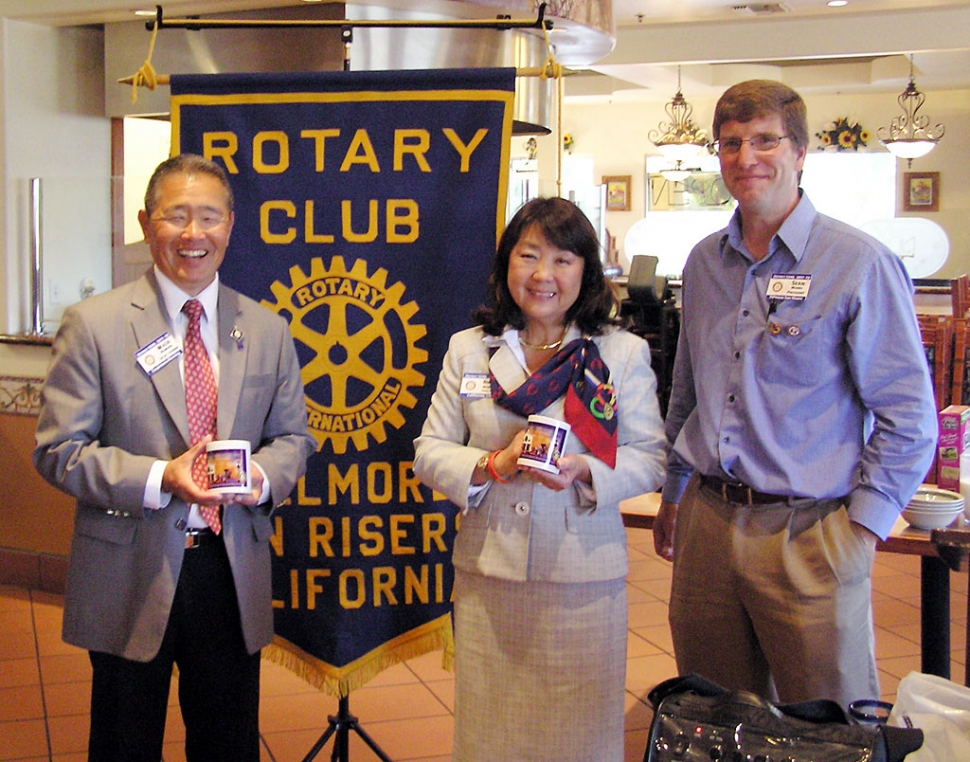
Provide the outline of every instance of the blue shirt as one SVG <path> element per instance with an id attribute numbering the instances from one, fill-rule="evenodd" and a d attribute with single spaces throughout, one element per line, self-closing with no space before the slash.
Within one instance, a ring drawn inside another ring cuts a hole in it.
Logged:
<path id="1" fill-rule="evenodd" d="M 682 321 L 667 419 L 668 463 L 663 499 L 678 503 L 692 472 L 743 483 L 760 492 L 798 497 L 845 498 L 851 518 L 885 539 L 899 514 L 926 476 L 937 442 L 937 412 L 912 300 L 913 286 L 900 260 L 878 241 L 856 229 L 818 213 L 805 194 L 772 239 L 767 256 L 757 263 L 742 242 L 740 215 L 737 211 L 726 229 L 701 241 L 690 254 L 683 276 Z M 768 285 L 773 275 L 811 275 L 809 290 L 805 299 L 768 302 Z"/>

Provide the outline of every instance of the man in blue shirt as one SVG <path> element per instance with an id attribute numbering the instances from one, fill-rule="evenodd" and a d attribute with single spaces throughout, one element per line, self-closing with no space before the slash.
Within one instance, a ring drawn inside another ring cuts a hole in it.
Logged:
<path id="1" fill-rule="evenodd" d="M 727 228 L 701 241 L 693 250 L 683 273 L 682 321 L 666 427 L 669 448 L 667 478 L 653 535 L 657 552 L 674 563 L 669 619 L 679 672 L 697 672 L 722 685 L 789 702 L 825 697 L 842 703 L 879 695 L 873 637 L 870 576 L 877 538 L 884 538 L 928 472 L 937 438 L 936 408 L 912 301 L 912 285 L 900 260 L 882 244 L 854 228 L 817 213 L 798 185 L 809 141 L 805 103 L 793 89 L 774 81 L 746 81 L 728 89 L 717 104 L 712 128 L 723 177 L 739 206 Z"/>

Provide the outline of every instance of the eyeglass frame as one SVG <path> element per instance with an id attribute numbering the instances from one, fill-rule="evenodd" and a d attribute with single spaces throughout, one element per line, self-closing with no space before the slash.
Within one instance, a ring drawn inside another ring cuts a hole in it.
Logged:
<path id="1" fill-rule="evenodd" d="M 186 212 L 182 210 L 174 210 L 166 214 L 157 214 L 149 218 L 152 222 L 165 224 L 184 232 L 193 222 L 200 231 L 211 231 L 230 220 L 230 215 L 214 210 L 203 210 L 198 214 Z M 218 219 L 206 219 L 210 215 L 218 216 Z M 179 219 L 184 217 L 184 220 Z"/>
<path id="2" fill-rule="evenodd" d="M 739 154 L 743 145 L 747 142 L 756 153 L 766 153 L 774 150 L 780 146 L 782 140 L 793 138 L 789 135 L 778 136 L 770 134 L 759 134 L 750 139 L 728 138 L 732 143 L 737 140 L 738 144 L 735 150 L 730 149 L 723 151 L 723 155 L 730 156 L 735 156 Z M 724 141 L 719 139 L 712 142 L 711 147 L 717 155 L 721 156 Z M 757 147 L 753 141 L 766 139 L 774 143 L 767 147 Z"/>

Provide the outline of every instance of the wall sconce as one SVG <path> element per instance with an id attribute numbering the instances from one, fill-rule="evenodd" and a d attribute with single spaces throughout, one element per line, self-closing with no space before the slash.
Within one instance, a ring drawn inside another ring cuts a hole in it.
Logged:
<path id="1" fill-rule="evenodd" d="M 897 100 L 904 114 L 894 117 L 889 127 L 880 127 L 877 132 L 880 142 L 892 153 L 899 158 L 904 158 L 908 160 L 907 166 L 911 166 L 912 159 L 923 156 L 931 151 L 944 134 L 945 128 L 941 123 L 932 128 L 928 127 L 930 120 L 926 115 L 917 115 L 925 100 L 925 96 L 916 88 L 913 71 L 913 55 L 910 54 L 910 80 L 903 93 L 898 96 Z"/>

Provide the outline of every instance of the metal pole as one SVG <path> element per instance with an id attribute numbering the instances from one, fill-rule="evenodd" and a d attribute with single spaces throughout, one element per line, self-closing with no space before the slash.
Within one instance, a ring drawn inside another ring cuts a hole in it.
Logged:
<path id="1" fill-rule="evenodd" d="M 382 19 L 372 20 L 321 19 L 313 20 L 294 19 L 240 20 L 221 19 L 177 18 L 165 19 L 162 6 L 156 4 L 156 17 L 154 22 L 145 22 L 146 31 L 161 30 L 168 28 L 194 30 L 210 29 L 253 28 L 320 28 L 348 26 L 366 28 L 480 28 L 501 30 L 522 29 L 551 29 L 553 24 L 545 18 L 546 3 L 541 3 L 537 9 L 535 19 L 513 19 L 507 15 L 498 16 L 495 20 L 484 19 L 428 20 L 421 21 L 387 20 Z"/>
<path id="2" fill-rule="evenodd" d="M 41 213 L 41 178 L 30 178 L 30 200 L 29 204 L 30 226 L 31 275 L 30 280 L 30 303 L 32 324 L 30 332 L 34 335 L 43 335 L 42 282 L 42 258 Z"/>

